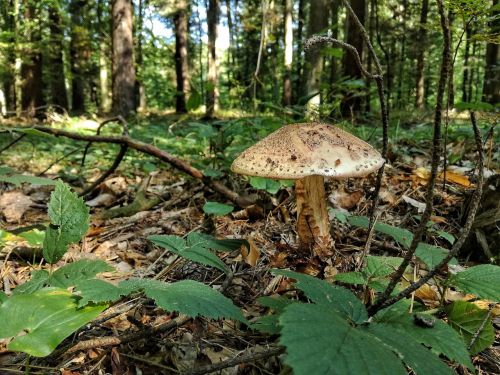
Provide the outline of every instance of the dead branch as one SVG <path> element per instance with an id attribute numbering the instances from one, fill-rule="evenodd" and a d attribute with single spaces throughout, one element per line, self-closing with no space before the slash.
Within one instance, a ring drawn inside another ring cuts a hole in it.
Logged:
<path id="1" fill-rule="evenodd" d="M 4 152 L 5 151 L 16 144 L 18 142 L 23 139 L 26 135 L 25 133 L 23 134 L 22 134 L 18 137 L 13 140 L 6 145 L 0 149 L 0 153 Z"/>

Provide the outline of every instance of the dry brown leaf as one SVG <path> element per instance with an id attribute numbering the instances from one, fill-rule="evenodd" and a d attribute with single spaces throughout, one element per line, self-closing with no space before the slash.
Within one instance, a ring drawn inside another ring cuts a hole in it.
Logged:
<path id="1" fill-rule="evenodd" d="M 335 190 L 329 195 L 328 199 L 335 207 L 340 208 L 347 209 L 351 209 L 356 206 L 364 194 L 363 191 L 359 190 L 351 192 L 347 192 L 343 190 Z"/>
<path id="2" fill-rule="evenodd" d="M 435 304 L 432 302 L 438 302 L 439 304 L 439 296 L 436 290 L 431 286 L 427 284 L 424 284 L 424 285 L 415 291 L 415 296 L 420 299 L 424 301 L 427 305 L 430 304 Z"/>
<path id="3" fill-rule="evenodd" d="M 18 191 L 4 192 L 0 198 L 0 210 L 5 218 L 6 221 L 10 223 L 16 223 L 20 221 L 25 212 L 29 209 L 33 202 L 32 202 L 31 198 Z"/>
<path id="4" fill-rule="evenodd" d="M 248 241 L 250 248 L 250 250 L 244 245 L 241 246 L 241 254 L 244 261 L 251 266 L 254 267 L 257 263 L 260 257 L 260 251 L 255 244 L 255 243 L 251 237 L 246 241 Z"/>
<path id="5" fill-rule="evenodd" d="M 468 177 L 455 172 L 450 171 L 446 171 L 446 174 L 443 172 L 440 173 L 439 178 L 442 179 L 446 178 L 446 182 L 450 182 L 466 187 L 474 187 L 474 184 L 471 183 Z"/>

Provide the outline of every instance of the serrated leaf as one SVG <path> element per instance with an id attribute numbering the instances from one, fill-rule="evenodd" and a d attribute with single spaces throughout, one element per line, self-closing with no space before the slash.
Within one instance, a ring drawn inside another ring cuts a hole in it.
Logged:
<path id="1" fill-rule="evenodd" d="M 34 270 L 31 274 L 31 279 L 23 284 L 20 285 L 15 288 L 13 294 L 26 294 L 33 293 L 36 291 L 41 289 L 48 284 L 49 277 L 49 273 L 45 270 Z"/>
<path id="2" fill-rule="evenodd" d="M 89 210 L 82 198 L 80 198 L 74 193 L 70 191 L 69 187 L 60 181 L 57 181 L 55 189 L 52 193 L 48 208 L 48 214 L 51 220 L 51 224 L 48 228 L 45 236 L 43 254 L 45 259 L 50 263 L 55 263 L 63 256 L 69 244 L 79 242 L 88 230 L 89 216 Z"/>
<path id="3" fill-rule="evenodd" d="M 443 260 L 447 255 L 450 252 L 442 247 L 430 245 L 425 243 L 419 243 L 416 250 L 415 255 L 426 264 L 429 269 L 433 268 Z"/>
<path id="4" fill-rule="evenodd" d="M 33 229 L 28 231 L 17 234 L 17 236 L 22 238 L 26 240 L 30 246 L 41 247 L 43 243 L 45 236 L 45 232 L 37 229 Z"/>
<path id="5" fill-rule="evenodd" d="M 449 279 L 449 283 L 464 291 L 464 292 L 473 294 L 480 298 L 492 300 L 496 302 L 500 301 L 500 267 L 492 264 L 485 264 L 483 265 L 474 266 L 467 269 L 454 275 Z"/>
<path id="6" fill-rule="evenodd" d="M 234 210 L 234 207 L 231 205 L 224 204 L 216 202 L 211 202 L 209 201 L 205 203 L 203 207 L 203 211 L 207 214 L 212 214 L 218 216 L 222 216 L 228 214 Z"/>
<path id="7" fill-rule="evenodd" d="M 413 239 L 413 234 L 408 230 L 400 228 L 383 223 L 378 223 L 378 221 L 375 225 L 375 231 L 391 236 L 394 240 L 402 245 L 408 249 Z M 349 216 L 348 218 L 349 224 L 367 229 L 368 229 L 369 223 L 369 218 L 364 216 Z"/>
<path id="8" fill-rule="evenodd" d="M 366 266 L 363 272 L 367 278 L 373 278 L 389 276 L 391 274 L 397 269 L 402 262 L 403 259 L 399 257 L 375 256 L 368 256 Z"/>
<path id="9" fill-rule="evenodd" d="M 483 328 L 474 344 L 469 350 L 472 356 L 489 347 L 494 343 L 495 337 L 495 331 L 491 321 L 491 315 L 489 316 L 488 310 L 483 310 L 476 306 L 475 304 L 464 301 L 455 301 L 447 307 L 448 319 L 450 325 L 460 334 L 467 345 L 471 342 L 472 338 L 478 331 L 483 322 L 486 320 Z"/>
<path id="10" fill-rule="evenodd" d="M 78 309 L 76 299 L 66 290 L 55 288 L 45 288 L 30 294 L 20 294 L 12 296 L 0 305 L 0 317 L 9 324 L 0 324 L 0 338 L 15 337 L 8 345 L 8 349 L 15 351 L 21 351 L 37 357 L 47 356 L 67 337 L 79 328 L 96 317 L 107 306 L 99 305 Z"/>
<path id="11" fill-rule="evenodd" d="M 258 303 L 273 310 L 277 312 L 282 312 L 286 307 L 292 303 L 293 303 L 293 301 L 287 298 L 279 296 L 277 297 L 264 296 L 257 299 Z"/>
<path id="12" fill-rule="evenodd" d="M 0 306 L 3 302 L 7 301 L 8 298 L 6 294 L 4 293 L 6 292 L 0 291 Z"/>
<path id="13" fill-rule="evenodd" d="M 0 174 L 0 182 L 4 182 L 13 184 L 18 187 L 23 183 L 28 183 L 32 185 L 55 185 L 56 181 L 46 178 L 35 176 L 22 175 L 18 174 L 10 176 Z"/>
<path id="14" fill-rule="evenodd" d="M 280 333 L 279 320 L 279 314 L 275 313 L 270 315 L 259 316 L 257 320 L 250 325 L 250 328 L 265 333 L 273 335 Z"/>
<path id="15" fill-rule="evenodd" d="M 61 267 L 54 272 L 53 272 L 48 281 L 51 286 L 63 288 L 67 288 L 76 285 L 76 283 L 94 278 L 98 274 L 104 272 L 109 272 L 115 269 L 102 260 L 82 259 L 75 262 L 67 264 Z"/>
<path id="16" fill-rule="evenodd" d="M 368 319 L 367 311 L 363 303 L 351 292 L 344 288 L 334 285 L 332 285 L 327 282 L 308 275 L 286 270 L 272 270 L 273 274 L 286 276 L 296 280 L 295 286 L 304 292 L 305 295 L 314 303 L 326 305 L 346 318 L 351 320 L 356 323 L 362 323 Z"/>
<path id="17" fill-rule="evenodd" d="M 91 303 L 96 304 L 114 302 L 129 294 L 124 290 L 108 282 L 97 279 L 91 279 L 87 280 L 84 280 L 77 283 L 75 288 L 80 294 L 79 306 L 85 306 Z"/>
<path id="18" fill-rule="evenodd" d="M 295 375 L 342 375 L 346 374 L 387 375 L 408 374 L 396 355 L 373 336 L 363 330 L 354 327 L 346 321 L 343 317 L 324 305 L 294 303 L 287 307 L 281 315 L 279 320 L 281 327 L 280 343 L 286 347 L 287 353 L 285 363 L 292 367 Z"/>
<path id="19" fill-rule="evenodd" d="M 416 324 L 412 315 L 408 312 L 409 306 L 409 302 L 405 300 L 401 300 L 395 304 L 378 312 L 373 318 L 375 322 L 388 324 L 399 331 L 411 335 L 415 341 L 419 342 L 429 347 L 438 354 L 442 354 L 450 359 L 459 363 L 473 370 L 474 368 L 470 360 L 469 354 L 463 341 L 455 330 L 441 320 L 437 319 L 432 327 L 422 327 Z"/>
<path id="20" fill-rule="evenodd" d="M 391 347 L 394 352 L 400 356 L 404 363 L 412 369 L 414 373 L 423 375 L 430 374 L 456 374 L 434 354 L 419 343 L 415 341 L 411 335 L 396 329 L 386 324 L 370 324 L 366 330 L 377 337 L 385 344 Z"/>
<path id="21" fill-rule="evenodd" d="M 335 278 L 335 280 L 343 283 L 363 285 L 368 281 L 362 272 L 346 272 L 344 273 L 336 274 L 334 278 Z"/>

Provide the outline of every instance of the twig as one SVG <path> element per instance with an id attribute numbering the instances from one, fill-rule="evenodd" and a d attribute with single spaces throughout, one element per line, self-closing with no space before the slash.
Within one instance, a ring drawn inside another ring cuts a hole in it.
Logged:
<path id="1" fill-rule="evenodd" d="M 20 135 L 20 136 L 13 140 L 9 143 L 0 149 L 0 153 L 1 153 L 8 149 L 24 138 L 27 135 L 24 133 Z"/>
<path id="2" fill-rule="evenodd" d="M 284 348 L 280 347 L 271 347 L 265 352 L 257 353 L 245 352 L 241 355 L 237 357 L 195 369 L 189 370 L 185 372 L 181 372 L 181 374 L 186 375 L 201 375 L 210 373 L 241 364 L 255 361 L 272 357 L 284 353 Z"/>
<path id="3" fill-rule="evenodd" d="M 81 150 L 81 148 L 79 147 L 68 152 L 62 156 L 55 160 L 41 172 L 37 174 L 39 175 L 37 176 L 42 176 L 56 164 L 72 155 Z"/>
<path id="4" fill-rule="evenodd" d="M 488 307 L 488 312 L 485 316 L 485 317 L 476 331 L 473 335 L 470 342 L 467 347 L 467 350 L 471 351 L 470 350 L 474 344 L 475 344 L 484 328 L 486 325 L 492 314 L 492 311 L 494 304 L 490 304 Z"/>
<path id="5" fill-rule="evenodd" d="M 435 111 L 434 124 L 433 144 L 431 162 L 431 171 L 426 192 L 426 206 L 419 225 L 415 233 L 412 241 L 401 264 L 396 271 L 391 276 L 389 284 L 375 304 L 369 308 L 369 312 L 373 314 L 379 310 L 383 306 L 387 306 L 386 302 L 397 284 L 400 280 L 406 268 L 412 259 L 419 243 L 425 235 L 427 231 L 427 223 L 431 217 L 433 206 L 434 190 L 437 177 L 442 145 L 441 142 L 441 131 L 443 100 L 444 94 L 448 80 L 449 69 L 450 65 L 450 32 L 448 19 L 445 12 L 442 0 L 437 0 L 444 40 L 440 77 L 438 85 Z"/>
<path id="6" fill-rule="evenodd" d="M 480 202 L 483 188 L 484 172 L 484 160 L 482 143 L 480 131 L 476 122 L 475 115 L 472 111 L 470 114 L 474 132 L 478 156 L 478 171 L 477 188 L 472 195 L 469 213 L 463 228 L 459 236 L 447 256 L 428 273 L 417 282 L 413 283 L 394 297 L 382 303 L 375 309 L 376 304 L 370 309 L 369 313 L 374 313 L 382 308 L 389 306 L 406 297 L 419 288 L 438 273 L 451 259 L 457 255 L 467 238 L 474 221 Z"/>

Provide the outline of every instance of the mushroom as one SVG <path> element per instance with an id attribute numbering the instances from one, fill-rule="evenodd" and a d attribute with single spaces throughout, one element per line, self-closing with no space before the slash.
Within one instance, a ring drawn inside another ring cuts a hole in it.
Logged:
<path id="1" fill-rule="evenodd" d="M 231 170 L 239 174 L 277 179 L 294 179 L 297 205 L 297 230 L 299 241 L 299 250 L 304 251 L 311 251 L 322 259 L 332 256 L 333 240 L 331 239 L 324 184 L 324 176 L 338 179 L 350 177 L 363 177 L 379 169 L 385 161 L 379 153 L 367 143 L 351 134 L 337 127 L 320 123 L 303 123 L 283 126 L 243 152 L 232 163 Z"/>

